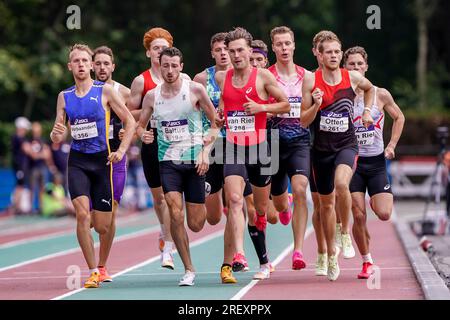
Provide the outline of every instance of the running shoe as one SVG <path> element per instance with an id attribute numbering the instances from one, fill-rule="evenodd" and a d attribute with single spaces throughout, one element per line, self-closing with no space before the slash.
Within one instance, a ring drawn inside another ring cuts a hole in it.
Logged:
<path id="1" fill-rule="evenodd" d="M 306 267 L 306 264 L 303 258 L 303 256 L 301 252 L 299 251 L 294 251 L 292 258 L 292 269 L 295 270 L 300 270 Z"/>
<path id="2" fill-rule="evenodd" d="M 221 267 L 221 280 L 223 284 L 237 283 L 237 281 L 235 277 L 233 276 L 231 267 L 227 265 Z"/>
<path id="3" fill-rule="evenodd" d="M 99 277 L 99 281 L 102 282 L 111 282 L 113 281 L 112 277 L 108 274 L 106 267 L 98 267 L 100 275 Z"/>
<path id="4" fill-rule="evenodd" d="M 270 269 L 270 273 L 271 273 L 275 272 L 276 268 L 275 270 L 275 266 L 272 265 L 272 263 L 269 263 Z"/>
<path id="5" fill-rule="evenodd" d="M 336 247 L 336 253 L 330 257 L 328 259 L 328 263 L 327 276 L 328 280 L 332 281 L 336 281 L 338 278 L 340 273 L 340 269 L 338 263 L 338 258 L 340 250 L 339 247 Z"/>
<path id="6" fill-rule="evenodd" d="M 236 253 L 233 258 L 232 265 L 232 270 L 235 272 L 244 271 L 248 271 L 248 263 L 244 255 L 240 253 Z"/>
<path id="7" fill-rule="evenodd" d="M 194 284 L 195 277 L 195 273 L 190 271 L 187 271 L 184 276 L 183 276 L 179 282 L 179 286 L 193 286 Z"/>
<path id="8" fill-rule="evenodd" d="M 342 239 L 341 226 L 340 224 L 336 224 L 335 239 L 335 243 L 338 247 L 342 248 Z"/>
<path id="9" fill-rule="evenodd" d="M 362 271 L 358 274 L 357 278 L 360 279 L 367 279 L 374 273 L 373 268 L 373 264 L 369 262 L 363 262 Z"/>
<path id="10" fill-rule="evenodd" d="M 288 195 L 288 210 L 284 212 L 279 212 L 279 218 L 280 222 L 284 225 L 288 225 L 290 222 L 292 218 L 292 210 L 293 200 L 293 196 L 290 192 Z"/>
<path id="11" fill-rule="evenodd" d="M 256 280 L 260 280 L 269 279 L 271 271 L 270 273 L 271 267 L 270 269 L 270 264 L 266 264 L 266 265 L 260 267 L 259 271 L 253 276 L 253 279 Z"/>
<path id="12" fill-rule="evenodd" d="M 315 275 L 318 276 L 327 276 L 328 262 L 328 258 L 327 253 L 321 254 L 319 253 L 317 257 L 317 259 L 315 267 Z"/>
<path id="13" fill-rule="evenodd" d="M 100 284 L 100 279 L 99 281 L 100 275 L 98 272 L 92 272 L 89 278 L 88 278 L 84 284 L 84 287 L 87 288 L 98 288 Z"/>
<path id="14" fill-rule="evenodd" d="M 159 235 L 158 239 L 159 247 L 160 252 L 163 252 L 165 244 L 165 243 L 162 232 L 160 232 Z"/>
<path id="15" fill-rule="evenodd" d="M 352 240 L 350 234 L 342 234 L 342 247 L 343 257 L 346 259 L 350 259 L 354 257 L 355 257 L 355 251 L 352 245 Z"/>
<path id="16" fill-rule="evenodd" d="M 255 220 L 255 224 L 256 228 L 260 231 L 265 231 L 267 224 L 267 219 L 266 215 L 262 215 L 256 214 Z"/>
<path id="17" fill-rule="evenodd" d="M 161 255 L 161 267 L 169 269 L 174 270 L 174 265 L 173 258 L 171 252 L 164 253 L 164 251 Z"/>

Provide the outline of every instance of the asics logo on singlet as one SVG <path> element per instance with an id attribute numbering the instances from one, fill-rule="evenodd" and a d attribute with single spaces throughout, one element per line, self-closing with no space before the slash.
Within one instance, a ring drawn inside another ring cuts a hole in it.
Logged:
<path id="1" fill-rule="evenodd" d="M 384 187 L 384 190 L 387 190 L 391 188 L 391 186 L 392 185 L 388 184 Z"/>
<path id="2" fill-rule="evenodd" d="M 246 94 L 250 94 L 253 88 L 254 87 L 250 87 L 246 90 Z"/>
<path id="3" fill-rule="evenodd" d="M 98 95 L 97 97 L 93 98 L 95 97 L 90 97 L 90 100 L 93 100 L 97 102 L 98 104 Z"/>
<path id="4" fill-rule="evenodd" d="M 74 125 L 86 123 L 90 122 L 89 121 L 88 119 L 77 119 L 74 121 Z"/>
<path id="5" fill-rule="evenodd" d="M 110 201 L 111 203 L 111 199 L 108 201 L 104 199 L 101 199 L 102 203 L 106 203 L 110 206 L 111 206 Z"/>
<path id="6" fill-rule="evenodd" d="M 330 117 L 343 117 L 344 115 L 345 114 L 335 113 L 331 111 L 327 113 L 327 116 Z"/>

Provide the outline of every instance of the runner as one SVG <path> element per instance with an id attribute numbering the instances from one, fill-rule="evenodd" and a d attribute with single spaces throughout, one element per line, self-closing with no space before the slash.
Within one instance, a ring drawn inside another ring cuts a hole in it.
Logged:
<path id="1" fill-rule="evenodd" d="M 253 49 L 250 58 L 250 63 L 253 67 L 258 68 L 267 68 L 268 64 L 269 64 L 268 57 L 268 49 L 266 44 L 261 40 L 253 40 L 251 44 L 251 48 Z"/>
<path id="2" fill-rule="evenodd" d="M 173 242 L 170 232 L 170 216 L 161 185 L 159 165 L 154 165 L 158 163 L 158 145 L 156 141 L 149 144 L 142 144 L 141 156 L 145 177 L 152 194 L 153 206 L 159 221 L 161 228 L 159 243 L 159 248 L 161 252 L 161 266 L 166 268 L 173 269 L 174 265 L 172 256 Z M 159 60 L 159 56 L 162 50 L 173 45 L 173 39 L 170 33 L 166 30 L 162 28 L 152 28 L 145 33 L 143 39 L 143 44 L 146 50 L 146 55 L 150 60 L 150 68 L 135 77 L 131 85 L 131 92 L 129 100 L 127 102 L 127 106 L 131 111 L 137 121 L 140 115 L 142 100 L 146 93 L 162 82 Z M 154 121 L 150 121 L 149 128 L 157 129 L 154 125 Z M 157 133 L 154 129 L 155 139 L 157 138 Z"/>
<path id="3" fill-rule="evenodd" d="M 315 275 L 320 276 L 326 276 L 327 274 L 328 259 L 327 252 L 327 245 L 320 218 L 320 206 L 319 197 L 312 169 L 313 155 L 312 148 L 314 137 L 313 123 L 311 123 L 309 127 L 311 132 L 311 144 L 310 161 L 311 167 L 309 180 L 311 195 L 313 203 L 313 208 L 312 222 L 315 232 L 318 249 L 318 253 L 315 266 Z M 338 38 L 333 32 L 326 30 L 322 30 L 314 36 L 312 43 L 312 51 L 317 60 L 318 69 L 322 69 L 322 64 L 319 58 L 318 48 L 323 39 L 328 38 Z M 336 236 L 334 237 L 341 239 L 340 229 L 336 223 Z M 341 247 L 342 240 L 336 241 L 337 245 Z"/>
<path id="4" fill-rule="evenodd" d="M 333 37 L 326 37 L 319 45 L 319 59 L 323 64 L 323 68 L 310 75 L 306 74 L 304 79 L 302 93 L 303 97 L 301 125 L 306 127 L 314 121 L 313 129 L 315 134 L 313 148 L 313 172 L 319 195 L 321 221 L 327 244 L 328 265 L 327 276 L 330 281 L 336 281 L 340 272 L 337 258 L 339 250 L 335 245 L 335 226 L 336 222 L 335 207 L 339 207 L 341 212 L 348 212 L 351 208 L 351 200 L 349 185 L 357 159 L 358 147 L 353 124 L 353 102 L 355 95 L 354 91 L 358 88 L 364 91 L 365 110 L 362 119 L 366 127 L 374 122 L 369 112 L 373 103 L 374 91 L 372 84 L 357 72 L 339 68 L 342 57 L 341 42 Z"/>
<path id="5" fill-rule="evenodd" d="M 245 218 L 242 214 L 243 204 L 243 193 L 247 179 L 252 185 L 256 211 L 256 229 L 264 236 L 267 221 L 266 217 L 270 188 L 270 158 L 266 136 L 266 127 L 267 111 L 275 114 L 288 112 L 290 107 L 286 97 L 279 88 L 273 75 L 267 70 L 253 68 L 250 64 L 251 46 L 252 36 L 244 29 L 239 27 L 228 33 L 225 40 L 234 69 L 216 73 L 216 80 L 222 92 L 220 108 L 224 115 L 226 126 L 226 161 L 224 167 L 226 202 L 229 208 L 227 227 L 232 230 L 235 253 L 232 261 L 225 261 L 232 266 L 233 271 L 242 271 L 248 264 L 244 255 L 243 245 Z M 261 267 L 260 272 L 266 274 L 265 279 L 270 272 L 270 265 L 266 255 L 264 261 L 260 261 Z M 269 96 L 274 97 L 277 103 L 268 104 Z"/>
<path id="6" fill-rule="evenodd" d="M 272 48 L 276 56 L 276 63 L 268 69 L 275 77 L 280 87 L 288 97 L 291 108 L 289 113 L 282 114 L 271 119 L 271 131 L 277 131 L 280 154 L 280 160 L 283 164 L 272 177 L 271 194 L 274 206 L 279 211 L 279 219 L 282 224 L 288 225 L 292 217 L 292 227 L 294 239 L 294 249 L 292 259 L 292 269 L 299 270 L 306 267 L 306 263 L 303 257 L 303 246 L 308 216 L 306 193 L 310 171 L 310 131 L 300 125 L 302 96 L 302 84 L 304 76 L 308 71 L 294 63 L 293 59 L 295 48 L 294 32 L 288 27 L 280 26 L 272 29 L 270 33 Z M 293 194 L 294 211 L 292 216 L 291 205 L 288 195 L 288 180 L 290 180 Z"/>
<path id="7" fill-rule="evenodd" d="M 114 201 L 111 224 L 107 233 L 99 236 L 100 244 L 98 269 L 99 269 L 101 282 L 112 282 L 112 278 L 107 272 L 106 264 L 111 248 L 115 234 L 116 227 L 115 222 L 116 213 L 124 190 L 127 171 L 127 158 L 125 154 L 120 162 L 113 163 L 113 187 Z M 123 104 L 127 101 L 130 95 L 130 89 L 119 83 L 112 80 L 112 74 L 115 69 L 114 56 L 112 50 L 105 46 L 100 46 L 94 50 L 93 61 L 93 66 L 96 79 L 97 80 L 110 84 L 122 99 Z M 120 145 L 119 133 L 122 129 L 123 125 L 118 116 L 111 110 L 109 130 L 109 140 L 110 150 L 113 152 L 117 151 Z"/>
<path id="8" fill-rule="evenodd" d="M 203 227 L 206 220 L 205 195 L 205 174 L 208 169 L 209 152 L 218 133 L 214 108 L 204 87 L 197 83 L 189 80 L 183 79 L 180 74 L 183 67 L 183 57 L 181 52 L 174 47 L 163 49 L 160 56 L 161 72 L 164 82 L 148 92 L 144 98 L 142 110 L 137 131 L 138 135 L 144 143 L 152 143 L 154 139 L 152 130 L 144 131 L 152 115 L 157 122 L 158 157 L 160 164 L 162 186 L 169 209 L 171 218 L 171 231 L 176 247 L 185 267 L 185 274 L 178 284 L 182 286 L 194 286 L 195 272 L 191 259 L 189 248 L 189 241 L 184 224 L 183 193 L 185 201 L 188 227 L 195 232 L 199 232 Z M 212 125 L 209 135 L 204 139 L 209 142 L 208 146 L 203 146 L 202 110 L 204 111 Z"/>
<path id="9" fill-rule="evenodd" d="M 90 75 L 93 53 L 87 45 L 76 44 L 70 49 L 68 67 L 72 73 L 76 84 L 58 94 L 56 117 L 55 123 L 50 135 L 53 142 L 61 142 L 65 131 L 66 114 L 73 139 L 68 161 L 68 176 L 70 196 L 76 212 L 77 224 L 77 238 L 90 271 L 90 277 L 83 285 L 87 288 L 98 288 L 100 281 L 100 274 L 96 263 L 93 238 L 90 231 L 91 221 L 97 233 L 104 235 L 108 233 L 112 223 L 113 200 L 114 196 L 112 182 L 112 163 L 117 163 L 121 161 L 131 141 L 135 131 L 135 121 L 123 102 L 119 94 L 108 84 L 93 80 Z M 124 137 L 116 151 L 110 152 L 109 137 L 110 114 L 111 109 L 125 125 Z M 90 207 L 90 200 L 92 204 L 93 213 L 91 218 Z"/>
<path id="10" fill-rule="evenodd" d="M 390 220 L 393 206 L 393 196 L 390 183 L 387 176 L 386 163 L 385 159 L 393 159 L 395 155 L 395 148 L 401 135 L 405 121 L 405 117 L 388 90 L 375 87 L 375 96 L 371 112 L 375 124 L 365 129 L 362 123 L 362 115 L 364 111 L 363 93 L 360 89 L 356 90 L 354 121 L 359 147 L 359 156 L 356 171 L 351 181 L 350 188 L 352 199 L 352 210 L 354 219 L 353 234 L 363 261 L 362 271 L 358 275 L 358 279 L 368 279 L 373 272 L 372 268 L 373 262 L 369 248 L 370 235 L 366 225 L 367 215 L 365 200 L 366 190 L 370 197 L 370 206 L 381 221 Z M 364 48 L 356 46 L 346 50 L 343 60 L 345 69 L 357 71 L 364 77 L 368 69 L 368 56 Z M 386 148 L 384 148 L 383 133 L 385 110 L 393 120 L 391 139 Z"/>

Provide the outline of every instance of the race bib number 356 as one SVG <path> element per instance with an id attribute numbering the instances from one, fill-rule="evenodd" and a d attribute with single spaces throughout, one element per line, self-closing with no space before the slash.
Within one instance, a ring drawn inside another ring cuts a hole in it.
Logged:
<path id="1" fill-rule="evenodd" d="M 329 111 L 321 111 L 320 126 L 320 130 L 323 131 L 337 133 L 342 133 L 347 131 L 349 127 L 349 113 L 336 113 Z"/>
<path id="2" fill-rule="evenodd" d="M 253 115 L 247 115 L 245 111 L 229 111 L 227 114 L 227 123 L 228 129 L 232 132 L 254 132 L 255 130 L 255 116 Z"/>
<path id="3" fill-rule="evenodd" d="M 163 132 L 165 140 L 172 142 L 181 141 L 186 140 L 190 138 L 188 123 L 188 119 L 181 119 L 183 120 L 167 121 L 162 121 L 161 124 L 161 128 Z"/>
<path id="4" fill-rule="evenodd" d="M 87 122 L 85 123 L 79 124 L 75 124 L 71 125 L 71 134 L 74 140 L 82 140 L 92 138 L 94 138 L 98 136 L 98 131 L 97 127 L 96 122 Z"/>

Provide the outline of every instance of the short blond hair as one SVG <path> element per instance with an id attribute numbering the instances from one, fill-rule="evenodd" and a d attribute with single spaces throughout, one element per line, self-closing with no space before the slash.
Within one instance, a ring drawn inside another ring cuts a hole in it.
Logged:
<path id="1" fill-rule="evenodd" d="M 324 36 L 323 36 L 321 40 L 318 45 L 318 51 L 321 53 L 323 53 L 324 48 L 323 44 L 325 43 L 323 42 L 334 42 L 332 41 L 338 42 L 341 47 L 342 47 L 342 44 L 339 38 L 334 34 L 328 34 Z"/>
<path id="2" fill-rule="evenodd" d="M 315 48 L 317 49 L 319 44 L 326 38 L 334 38 L 338 39 L 337 35 L 333 32 L 328 30 L 322 30 L 315 35 L 312 42 L 313 48 Z"/>
<path id="3" fill-rule="evenodd" d="M 295 38 L 294 33 L 289 27 L 285 26 L 280 26 L 273 28 L 270 33 L 270 35 L 272 43 L 273 43 L 274 39 L 274 36 L 277 34 L 282 34 L 289 33 L 291 36 L 293 41 L 295 42 Z"/>
<path id="4" fill-rule="evenodd" d="M 93 53 L 92 49 L 87 45 L 83 44 L 79 44 L 77 43 L 73 45 L 72 45 L 69 51 L 69 62 L 70 60 L 71 53 L 75 50 L 78 50 L 87 52 L 91 58 L 92 60 Z"/>
<path id="5" fill-rule="evenodd" d="M 359 46 L 354 46 L 356 47 L 352 47 L 346 50 L 343 57 L 343 64 L 346 64 L 347 61 L 349 56 L 355 54 L 360 54 L 367 64 L 368 62 L 368 55 L 366 51 L 363 47 Z"/>

